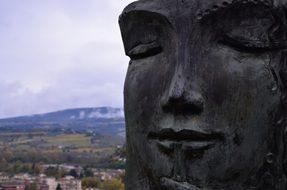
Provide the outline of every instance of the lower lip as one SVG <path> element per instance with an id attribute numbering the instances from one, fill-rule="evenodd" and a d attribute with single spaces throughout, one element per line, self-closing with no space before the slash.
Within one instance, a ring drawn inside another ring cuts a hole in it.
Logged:
<path id="1" fill-rule="evenodd" d="M 178 182 L 172 179 L 167 178 L 163 177 L 164 178 L 161 178 L 160 182 L 163 187 L 167 189 L 184 190 L 199 190 L 201 189 L 197 187 L 186 182 Z"/>
<path id="2" fill-rule="evenodd" d="M 192 150 L 196 151 L 197 150 L 206 150 L 212 148 L 217 143 L 213 141 L 175 141 L 165 140 L 163 141 L 157 141 L 157 145 L 162 148 L 171 150 L 175 149 Z"/>

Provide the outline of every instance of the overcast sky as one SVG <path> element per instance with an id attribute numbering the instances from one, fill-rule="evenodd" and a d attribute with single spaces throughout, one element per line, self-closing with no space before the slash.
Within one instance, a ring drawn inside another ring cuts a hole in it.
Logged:
<path id="1" fill-rule="evenodd" d="M 41 113 L 69 108 L 106 106 L 123 107 L 123 86 L 125 74 L 129 59 L 124 54 L 118 23 L 118 16 L 124 7 L 134 0 L 0 0 L 0 118 L 31 114 Z"/>

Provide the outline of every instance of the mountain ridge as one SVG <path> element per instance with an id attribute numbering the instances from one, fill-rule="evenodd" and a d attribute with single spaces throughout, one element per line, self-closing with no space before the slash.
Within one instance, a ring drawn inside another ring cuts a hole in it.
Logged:
<path id="1" fill-rule="evenodd" d="M 30 115 L 14 117 L 0 119 L 0 129 L 12 130 L 16 131 L 31 130 L 49 129 L 51 130 L 60 129 L 80 131 L 90 131 L 103 134 L 124 136 L 125 131 L 124 112 L 122 108 L 104 107 L 91 107 L 89 108 L 74 108 L 39 114 Z"/>

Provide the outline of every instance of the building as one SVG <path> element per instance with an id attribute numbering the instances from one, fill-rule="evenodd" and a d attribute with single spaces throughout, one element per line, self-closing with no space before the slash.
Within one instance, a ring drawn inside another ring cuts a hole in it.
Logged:
<path id="1" fill-rule="evenodd" d="M 67 176 L 59 180 L 57 180 L 57 184 L 59 184 L 61 186 L 62 190 L 82 190 L 81 184 L 81 180 L 78 180 L 71 176 Z"/>
<path id="2" fill-rule="evenodd" d="M 5 175 L 0 175 L 0 183 L 3 183 L 8 181 L 9 179 L 9 177 Z M 0 190 L 1 190 L 1 189 L 0 188 Z"/>
<path id="3" fill-rule="evenodd" d="M 50 190 L 48 185 L 46 184 L 40 184 L 39 186 L 39 190 Z"/>
<path id="4" fill-rule="evenodd" d="M 47 178 L 43 181 L 48 185 L 49 189 L 50 190 L 56 190 L 57 184 L 59 183 L 57 183 L 55 178 Z"/>
<path id="5" fill-rule="evenodd" d="M 119 170 L 107 169 L 94 169 L 93 172 L 94 176 L 104 181 L 107 180 L 111 180 L 116 178 L 125 172 L 125 170 L 117 169 Z"/>
<path id="6" fill-rule="evenodd" d="M 25 184 L 20 183 L 16 183 L 10 182 L 12 183 L 7 183 L 0 185 L 0 187 L 4 190 L 25 190 Z"/>

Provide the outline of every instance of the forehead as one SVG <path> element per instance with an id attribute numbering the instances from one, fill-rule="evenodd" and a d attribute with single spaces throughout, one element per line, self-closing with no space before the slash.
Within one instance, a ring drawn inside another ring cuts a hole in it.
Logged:
<path id="1" fill-rule="evenodd" d="M 127 6 L 120 17 L 120 20 L 125 15 L 131 12 L 144 11 L 156 13 L 160 14 L 167 18 L 171 22 L 175 21 L 175 17 L 179 17 L 187 14 L 190 16 L 194 16 L 196 17 L 211 13 L 223 9 L 228 9 L 228 7 L 237 4 L 253 3 L 254 4 L 263 4 L 268 7 L 275 8 L 281 6 L 286 6 L 287 0 L 141 0 L 134 2 Z"/>

